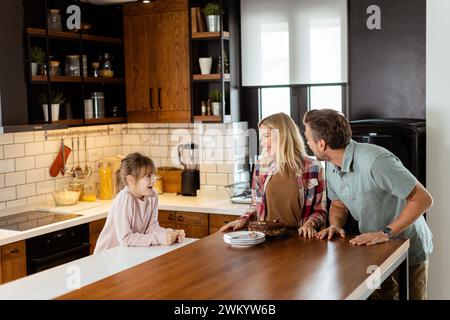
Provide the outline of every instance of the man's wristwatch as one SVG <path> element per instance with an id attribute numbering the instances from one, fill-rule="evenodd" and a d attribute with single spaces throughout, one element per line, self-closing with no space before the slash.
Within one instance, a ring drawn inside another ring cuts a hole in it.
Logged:
<path id="1" fill-rule="evenodd" d="M 394 234 L 393 233 L 392 229 L 390 227 L 386 226 L 382 231 L 388 238 L 392 238 Z"/>

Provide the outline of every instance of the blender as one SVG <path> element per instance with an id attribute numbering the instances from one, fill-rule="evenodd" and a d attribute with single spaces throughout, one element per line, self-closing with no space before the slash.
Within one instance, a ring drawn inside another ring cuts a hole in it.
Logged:
<path id="1" fill-rule="evenodd" d="M 178 145 L 178 151 L 179 161 L 183 167 L 182 178 L 182 183 L 181 194 L 187 196 L 197 196 L 197 190 L 200 189 L 199 160 L 198 162 L 198 148 L 197 144 L 191 143 L 187 144 L 182 144 Z"/>

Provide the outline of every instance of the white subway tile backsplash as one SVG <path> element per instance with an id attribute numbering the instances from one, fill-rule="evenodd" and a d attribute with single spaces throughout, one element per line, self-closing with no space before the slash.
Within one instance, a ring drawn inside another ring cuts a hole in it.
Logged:
<path id="1" fill-rule="evenodd" d="M 37 142 L 41 141 L 45 141 L 45 131 L 35 131 L 34 134 L 34 141 Z"/>
<path id="2" fill-rule="evenodd" d="M 51 181 L 40 182 L 36 184 L 37 192 L 38 195 L 49 193 L 53 192 L 55 189 L 55 183 L 53 180 L 49 180 Z"/>
<path id="3" fill-rule="evenodd" d="M 0 174 L 0 188 L 6 187 L 5 186 L 5 179 L 4 174 Z"/>
<path id="4" fill-rule="evenodd" d="M 24 144 L 12 144 L 10 145 L 5 145 L 4 148 L 4 158 L 11 158 L 22 157 L 25 155 L 25 151 Z"/>
<path id="5" fill-rule="evenodd" d="M 168 157 L 169 153 L 169 148 L 166 146 L 151 146 L 150 150 L 150 154 L 151 156 L 162 157 Z"/>
<path id="6" fill-rule="evenodd" d="M 50 168 L 56 156 L 57 155 L 49 154 L 45 154 L 43 155 L 39 155 L 35 157 L 35 164 L 36 168 Z"/>
<path id="7" fill-rule="evenodd" d="M 204 173 L 200 172 L 200 184 L 202 185 L 206 184 L 206 173 Z"/>
<path id="8" fill-rule="evenodd" d="M 46 196 L 44 195 L 39 195 L 41 196 L 36 196 L 28 198 L 27 197 L 27 202 L 30 206 L 30 204 L 34 204 L 46 201 Z"/>
<path id="9" fill-rule="evenodd" d="M 35 155 L 39 155 L 44 153 L 44 143 L 42 142 L 35 142 L 31 143 L 26 143 L 25 146 L 25 155 L 28 156 Z"/>
<path id="10" fill-rule="evenodd" d="M 31 157 L 27 157 L 15 158 L 15 170 L 18 171 L 23 170 L 34 169 L 35 167 L 35 157 L 33 156 L 29 156 Z"/>
<path id="11" fill-rule="evenodd" d="M 34 140 L 34 132 L 21 132 L 19 133 L 14 133 L 14 143 L 20 143 L 33 142 Z"/>
<path id="12" fill-rule="evenodd" d="M 17 172 L 6 173 L 5 176 L 5 185 L 6 187 L 19 185 L 24 184 L 25 184 L 26 181 L 25 176 L 25 171 L 19 171 Z"/>
<path id="13" fill-rule="evenodd" d="M 208 173 L 207 173 L 206 177 L 207 183 L 208 185 L 212 185 L 223 186 L 228 184 L 228 175 L 226 174 Z"/>
<path id="14" fill-rule="evenodd" d="M 17 189 L 17 198 L 24 198 L 34 196 L 36 195 L 36 184 L 32 183 L 32 184 L 21 185 L 17 186 L 16 191 Z"/>
<path id="15" fill-rule="evenodd" d="M 52 153 L 56 153 L 59 151 L 61 143 L 58 141 L 53 140 L 51 141 L 45 141 L 44 144 L 44 151 L 43 153 L 47 154 Z M 72 148 L 70 141 L 65 141 L 65 145 L 69 147 L 70 148 Z"/>
<path id="16" fill-rule="evenodd" d="M 0 159 L 3 159 L 4 157 L 4 148 L 1 144 L 0 146 Z"/>
<path id="17" fill-rule="evenodd" d="M 7 159 L 3 160 L 0 160 L 0 173 L 4 173 L 11 172 L 15 171 L 15 163 L 14 159 Z"/>
<path id="18" fill-rule="evenodd" d="M 110 141 L 109 136 L 100 136 L 95 138 L 95 143 L 96 147 L 106 147 L 110 146 Z"/>
<path id="19" fill-rule="evenodd" d="M 0 134 L 0 145 L 9 144 L 13 144 L 14 142 L 14 137 L 13 133 L 8 133 L 4 134 Z"/>
<path id="20" fill-rule="evenodd" d="M 222 164 L 217 164 L 217 173 L 234 173 L 235 169 L 235 167 L 234 163 L 220 163 Z"/>
<path id="21" fill-rule="evenodd" d="M 37 168 L 39 169 L 27 170 L 26 173 L 26 183 L 30 183 L 44 181 L 45 179 L 46 170 L 43 168 Z"/>
<path id="22" fill-rule="evenodd" d="M 4 189 L 3 187 L 0 193 L 0 202 L 10 201 L 11 200 L 15 200 L 16 198 L 16 187 L 5 187 Z"/>
<path id="23" fill-rule="evenodd" d="M 105 147 L 103 150 L 104 155 L 105 157 L 114 156 L 118 154 L 117 149 L 117 147 L 113 146 L 115 147 Z M 84 161 L 84 153 L 82 159 L 81 161 Z"/>
<path id="24" fill-rule="evenodd" d="M 200 172 L 211 173 L 216 173 L 217 171 L 217 165 L 215 163 L 207 164 L 208 163 L 204 163 L 200 165 Z"/>

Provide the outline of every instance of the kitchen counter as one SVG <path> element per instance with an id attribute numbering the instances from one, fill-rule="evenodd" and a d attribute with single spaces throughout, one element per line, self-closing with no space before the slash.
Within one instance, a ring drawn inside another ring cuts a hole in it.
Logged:
<path id="1" fill-rule="evenodd" d="M 378 281 L 384 281 L 394 270 L 399 269 L 400 298 L 406 298 L 407 278 L 407 260 L 409 240 L 392 238 L 389 242 L 372 246 L 352 246 L 347 239 L 338 238 L 331 241 L 298 237 L 294 230 L 286 239 L 268 239 L 263 243 L 250 247 L 234 247 L 224 243 L 222 233 L 215 233 L 186 246 L 86 286 L 62 296 L 57 299 L 102 299 L 201 300 L 265 300 L 282 299 L 286 300 L 327 299 L 366 299 L 377 287 Z"/>
<path id="2" fill-rule="evenodd" d="M 28 299 L 52 299 L 69 292 L 77 288 L 77 286 L 85 286 L 132 267 L 187 245 L 197 240 L 188 238 L 183 243 L 179 243 L 169 246 L 133 247 L 126 247 L 118 246 L 105 251 L 52 268 L 0 286 L 0 300 L 15 299 L 19 300 Z"/>
<path id="3" fill-rule="evenodd" d="M 79 217 L 23 231 L 11 231 L 0 228 L 0 246 L 10 243 L 38 236 L 44 234 L 97 220 L 106 217 L 113 200 L 98 200 L 94 203 L 80 202 L 77 206 L 65 207 L 55 207 L 53 203 L 46 202 L 32 205 L 1 210 L 0 213 L 0 218 L 17 213 L 31 210 L 42 209 L 49 210 L 53 212 L 60 212 L 64 213 L 71 212 L 82 216 Z M 242 204 L 233 204 L 225 193 L 217 192 L 200 192 L 197 197 L 190 197 L 178 195 L 174 193 L 166 193 L 159 195 L 159 210 L 166 210 L 192 212 L 198 212 L 212 214 L 221 214 L 234 215 L 238 216 L 244 213 L 248 205 Z"/>

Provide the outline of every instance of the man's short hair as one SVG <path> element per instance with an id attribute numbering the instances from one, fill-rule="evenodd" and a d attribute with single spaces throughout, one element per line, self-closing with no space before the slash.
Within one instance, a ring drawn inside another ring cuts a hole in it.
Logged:
<path id="1" fill-rule="evenodd" d="M 312 132 L 315 142 L 322 138 L 332 150 L 345 148 L 350 141 L 352 136 L 352 133 L 350 125 L 347 119 L 340 113 L 331 109 L 322 109 L 320 110 L 310 110 L 304 115 L 303 122 L 306 126 L 307 123 Z"/>

